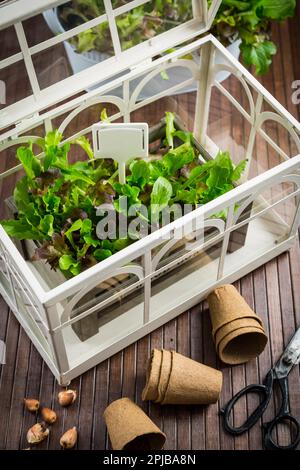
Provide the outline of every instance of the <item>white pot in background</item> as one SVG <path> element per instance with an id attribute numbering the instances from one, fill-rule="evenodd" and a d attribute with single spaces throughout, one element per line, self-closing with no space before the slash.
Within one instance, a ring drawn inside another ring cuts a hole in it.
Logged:
<path id="1" fill-rule="evenodd" d="M 190 78 L 190 72 L 182 67 L 175 67 L 168 71 L 168 80 L 165 80 L 159 75 L 151 80 L 151 82 L 146 85 L 140 97 L 144 99 L 171 87 Z M 109 58 L 109 54 L 93 51 L 81 53 L 77 53 L 75 47 L 67 41 L 64 41 L 65 50 L 73 72 L 75 74 Z M 56 7 L 43 13 L 44 18 L 48 26 L 55 35 L 65 32 L 65 30 L 59 20 Z M 226 48 L 234 57 L 238 59 L 240 54 L 240 40 L 236 40 Z M 222 71 L 217 74 L 216 78 L 220 83 L 230 76 L 230 72 Z M 195 91 L 196 89 L 196 85 L 192 84 L 180 90 L 180 93 Z M 221 63 L 222 57 L 217 51 L 215 62 L 217 64 Z M 115 95 L 120 96 L 123 90 L 116 90 Z"/>

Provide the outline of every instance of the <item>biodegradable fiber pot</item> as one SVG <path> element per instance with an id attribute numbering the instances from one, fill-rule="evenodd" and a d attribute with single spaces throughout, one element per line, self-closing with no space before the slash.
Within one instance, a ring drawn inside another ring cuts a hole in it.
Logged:
<path id="1" fill-rule="evenodd" d="M 233 320 L 232 322 L 226 324 L 216 332 L 215 339 L 215 345 L 219 345 L 222 340 L 233 331 L 235 331 L 242 328 L 252 328 L 257 329 L 263 332 L 264 334 L 264 329 L 262 325 L 254 318 L 249 317 L 245 317 L 245 318 Z"/>
<path id="2" fill-rule="evenodd" d="M 223 285 L 214 290 L 207 298 L 209 305 L 210 313 L 212 324 L 212 332 L 216 347 L 216 351 L 223 362 L 234 365 L 244 363 L 253 358 L 258 356 L 264 349 L 267 342 L 267 338 L 262 321 L 249 306 L 233 285 Z"/>
<path id="3" fill-rule="evenodd" d="M 158 397 L 158 386 L 160 375 L 162 359 L 162 354 L 163 354 L 161 350 L 153 349 L 148 363 L 146 379 L 146 385 L 142 393 L 142 399 L 143 401 L 147 400 L 151 400 L 155 401 Z"/>
<path id="4" fill-rule="evenodd" d="M 130 451 L 141 450 L 161 450 L 165 444 L 166 436 L 150 419 L 139 407 L 128 398 L 121 398 L 111 403 L 104 412 L 104 416 L 113 450 L 126 450 Z"/>
<path id="5" fill-rule="evenodd" d="M 162 404 L 183 404 L 187 405 L 196 404 L 200 404 L 204 405 L 209 404 L 216 403 L 219 399 L 222 387 L 222 372 L 195 361 L 173 351 L 172 354 L 172 363 L 170 376 L 165 395 Z"/>
<path id="6" fill-rule="evenodd" d="M 142 394 L 143 400 L 153 400 L 157 403 L 166 404 L 199 404 L 204 405 L 214 403 L 218 400 L 221 392 L 222 384 L 222 373 L 219 371 L 204 365 L 173 351 L 157 350 L 153 350 L 149 361 L 147 375 L 147 382 Z"/>
<path id="7" fill-rule="evenodd" d="M 223 338 L 218 345 L 218 355 L 223 362 L 232 365 L 245 363 L 251 359 L 257 357 L 265 348 L 267 341 L 267 337 L 264 332 L 264 331 L 259 328 L 251 327 L 244 327 L 233 331 Z"/>
<path id="8" fill-rule="evenodd" d="M 172 364 L 172 354 L 171 352 L 166 350 L 162 350 L 162 357 L 160 371 L 159 379 L 157 387 L 157 399 L 154 401 L 157 403 L 161 403 L 164 399 L 166 392 L 167 387 L 169 382 Z"/>

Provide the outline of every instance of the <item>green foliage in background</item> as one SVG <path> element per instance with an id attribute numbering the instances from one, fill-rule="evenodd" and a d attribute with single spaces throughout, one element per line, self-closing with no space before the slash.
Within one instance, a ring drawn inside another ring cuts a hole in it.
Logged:
<path id="1" fill-rule="evenodd" d="M 277 48 L 270 38 L 270 26 L 272 21 L 282 21 L 293 16 L 295 12 L 296 0 L 223 0 L 213 25 L 213 32 L 222 42 L 226 46 L 236 39 L 241 39 L 242 43 L 240 47 L 244 63 L 248 66 L 254 66 L 258 75 L 266 73 L 272 61 L 272 57 L 276 52 Z M 131 11 L 117 17 L 116 21 L 123 51 L 170 29 L 192 18 L 192 2 L 176 0 L 153 0 L 148 3 L 135 8 Z M 105 13 L 103 0 L 74 0 L 68 4 L 59 7 L 59 18 L 66 29 L 79 25 Z M 81 33 L 71 41 L 79 53 L 95 50 L 107 54 L 113 54 L 113 50 L 108 23 L 104 22 L 97 26 Z M 113 9 L 128 3 L 121 0 L 112 0 Z M 212 0 L 208 0 L 208 4 L 211 4 Z"/>

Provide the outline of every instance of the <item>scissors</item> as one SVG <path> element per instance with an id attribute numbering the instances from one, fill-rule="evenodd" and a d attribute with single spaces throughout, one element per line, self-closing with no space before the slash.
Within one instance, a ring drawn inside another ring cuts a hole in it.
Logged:
<path id="1" fill-rule="evenodd" d="M 288 376 L 293 367 L 300 363 L 300 327 L 294 335 L 280 358 L 274 367 L 267 373 L 264 384 L 254 384 L 247 386 L 235 395 L 220 412 L 224 420 L 224 427 L 226 431 L 233 435 L 240 435 L 252 428 L 258 421 L 266 410 L 269 404 L 272 394 L 274 385 L 278 383 L 281 393 L 281 405 L 277 414 L 273 420 L 263 425 L 264 433 L 264 445 L 266 449 L 289 450 L 295 449 L 298 445 L 300 441 L 300 424 L 298 420 L 290 414 L 290 410 L 288 390 Z M 262 398 L 258 406 L 247 419 L 244 424 L 238 427 L 234 427 L 230 422 L 230 415 L 235 405 L 241 397 L 249 393 L 258 393 Z M 273 434 L 278 424 L 288 422 L 292 441 L 289 445 L 279 445 L 274 438 Z"/>

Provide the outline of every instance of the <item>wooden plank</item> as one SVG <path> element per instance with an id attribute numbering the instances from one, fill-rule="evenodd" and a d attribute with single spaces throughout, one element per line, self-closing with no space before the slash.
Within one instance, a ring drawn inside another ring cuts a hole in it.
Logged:
<path id="1" fill-rule="evenodd" d="M 255 311 L 254 296 L 253 280 L 253 276 L 254 275 L 250 274 L 241 280 L 241 293 L 251 308 Z M 259 374 L 259 367 L 258 360 L 252 360 L 245 365 L 245 381 L 246 385 L 253 383 L 260 383 Z M 260 447 L 261 443 L 261 422 L 259 421 L 251 430 L 248 435 L 248 441 L 249 449 L 256 449 Z M 258 406 L 260 401 L 258 395 L 249 394 L 246 399 L 247 407 L 247 416 L 249 416 L 254 409 Z"/>
<path id="2" fill-rule="evenodd" d="M 58 385 L 57 381 L 55 379 L 53 383 L 52 396 L 52 400 L 50 396 L 51 390 L 51 380 L 49 376 L 51 373 L 43 363 L 43 371 L 41 387 L 41 396 L 42 401 L 46 404 L 46 400 L 52 405 L 52 409 L 57 413 L 58 419 L 56 423 L 51 426 L 49 437 L 47 444 L 47 448 L 50 450 L 60 449 L 59 441 L 64 431 L 64 426 L 67 410 L 59 405 L 58 400 L 58 393 L 65 389 Z M 73 382 L 70 388 L 74 389 L 74 384 Z M 42 394 L 45 393 L 45 399 Z"/>
<path id="3" fill-rule="evenodd" d="M 109 365 L 109 361 L 105 361 L 96 367 L 95 390 L 95 398 L 93 406 L 93 425 L 92 448 L 98 450 L 105 449 L 107 434 L 105 423 L 103 416 L 104 411 L 108 404 Z"/>
<path id="4" fill-rule="evenodd" d="M 122 382 L 122 371 L 123 351 L 111 357 L 110 360 L 110 366 L 109 381 L 108 388 L 109 392 L 108 397 L 108 404 L 117 399 L 121 398 Z M 111 449 L 109 439 L 105 444 Z"/>
<path id="5" fill-rule="evenodd" d="M 232 367 L 232 391 L 233 395 L 246 386 L 245 367 L 243 364 Z M 248 413 L 247 410 L 247 402 L 246 397 L 242 397 L 236 406 L 233 411 L 233 421 L 235 426 L 239 426 L 244 423 Z M 248 434 L 246 433 L 239 436 L 234 437 L 234 449 L 237 450 L 246 449 L 247 451 L 249 445 L 248 440 Z M 236 283 L 235 285 L 240 291 L 240 283 Z"/>
<path id="6" fill-rule="evenodd" d="M 79 435 L 78 448 L 83 450 L 86 449 L 90 449 L 92 446 L 93 417 L 93 411 L 95 388 L 95 374 L 96 370 L 93 368 L 85 373 L 82 377 L 81 389 L 80 394 L 80 404 L 78 412 L 79 413 L 78 420 L 78 429 Z"/>
<path id="7" fill-rule="evenodd" d="M 47 365 L 43 361 L 42 366 L 41 376 L 40 395 L 41 407 L 46 407 L 51 409 L 55 409 L 57 416 L 57 422 L 50 426 L 50 431 L 49 438 L 42 442 L 39 448 L 44 449 L 48 449 L 49 447 L 50 441 L 57 443 L 60 435 L 61 434 L 57 432 L 60 426 L 61 422 L 61 415 L 62 409 L 58 407 L 57 402 L 57 398 L 55 395 L 55 388 L 56 382 L 54 377 Z"/>
<path id="8" fill-rule="evenodd" d="M 267 373 L 273 365 L 271 347 L 271 343 L 269 325 L 269 318 L 268 303 L 266 281 L 267 283 L 265 267 L 261 267 L 253 273 L 254 286 L 255 298 L 255 311 L 259 314 L 263 321 L 266 333 L 269 339 L 265 349 L 262 353 L 259 358 L 259 382 L 263 383 L 265 379 Z M 272 398 L 266 411 L 263 416 L 261 423 L 267 422 L 274 418 L 275 414 L 275 403 L 273 398 Z M 261 437 L 262 439 L 262 433 L 260 433 Z"/>
<path id="9" fill-rule="evenodd" d="M 24 396 L 27 398 L 35 398 L 40 400 L 40 388 L 42 365 L 42 361 L 41 357 L 33 345 L 31 344 L 30 356 L 28 364 L 27 377 L 27 382 Z M 28 412 L 24 412 L 23 424 L 22 431 L 22 437 L 20 445 L 20 449 L 28 448 L 29 445 L 26 439 L 26 435 L 29 428 L 33 426 L 36 422 L 41 421 L 38 416 L 32 413 Z"/>
<path id="10" fill-rule="evenodd" d="M 206 407 L 205 408 L 205 450 L 214 450 L 220 448 L 220 430 L 219 425 L 220 421 L 219 412 L 219 403 L 215 404 L 212 404 Z M 203 336 L 204 346 L 203 363 L 213 368 L 217 368 L 217 360 L 215 351 L 215 347 L 212 339 L 211 330 L 211 324 L 208 310 L 208 306 L 206 302 L 204 304 L 203 316 L 202 320 L 203 324 Z"/>
<path id="11" fill-rule="evenodd" d="M 5 445 L 6 449 L 15 449 L 19 447 L 21 436 L 23 416 L 26 412 L 24 409 L 24 401 L 27 380 L 29 355 L 31 346 L 30 341 L 23 329 L 20 329 L 20 333 L 16 358 L 15 363 L 16 364 L 11 393 L 11 400 L 10 413 L 8 417 L 8 423 L 6 435 L 6 441 Z"/>
<path id="12" fill-rule="evenodd" d="M 63 427 L 62 434 L 71 428 L 76 426 L 78 431 L 78 442 L 74 448 L 80 448 L 82 438 L 84 441 L 84 429 L 82 433 L 79 427 L 79 413 L 82 406 L 85 408 L 83 404 L 82 385 L 84 380 L 84 376 L 82 376 L 72 381 L 69 387 L 66 387 L 77 391 L 77 398 L 75 402 L 71 405 L 63 410 L 64 415 L 63 420 Z M 59 441 L 58 439 L 54 444 L 56 448 L 60 448 Z M 59 392 L 65 388 L 59 387 Z M 88 373 L 90 374 L 90 370 Z M 60 406 L 60 410 L 62 409 Z"/>
<path id="13" fill-rule="evenodd" d="M 150 337 L 148 336 L 143 338 L 137 342 L 136 361 L 136 377 L 135 388 L 136 386 L 135 395 L 135 400 L 138 405 L 147 413 L 149 413 L 149 406 L 150 406 L 149 402 L 142 402 L 142 391 L 145 385 L 146 371 L 147 364 L 148 358 L 150 354 Z"/>
<path id="14" fill-rule="evenodd" d="M 2 370 L 0 394 L 1 411 L 0 430 L 0 449 L 5 449 L 7 430 L 9 424 L 9 420 L 11 407 L 11 392 L 13 388 L 15 373 L 15 369 L 16 365 L 15 360 L 17 354 L 20 329 L 20 327 L 14 317 L 11 314 L 8 323 L 7 332 L 5 340 L 6 344 L 6 363 Z"/>
<path id="15" fill-rule="evenodd" d="M 194 407 L 186 406 L 177 406 L 177 450 L 191 449 L 191 409 Z M 190 357 L 191 353 L 190 334 L 191 334 L 190 325 L 190 312 L 186 312 L 178 318 L 177 325 L 177 352 L 185 356 Z"/>
<path id="16" fill-rule="evenodd" d="M 176 406 L 172 405 L 165 405 L 160 408 L 162 409 L 163 421 L 164 424 L 163 429 L 167 437 L 165 449 L 170 450 L 175 450 L 177 447 L 177 429 L 176 410 Z M 166 324 L 163 328 L 164 336 L 164 348 L 177 350 L 177 319 L 176 319 Z"/>
<path id="17" fill-rule="evenodd" d="M 136 398 L 136 383 L 135 385 L 136 379 L 136 344 L 133 344 L 125 349 L 124 352 L 123 373 L 122 396 L 130 398 L 134 402 Z M 145 370 L 145 361 L 142 368 Z M 140 395 L 139 390 L 137 395 Z"/>
<path id="18" fill-rule="evenodd" d="M 271 352 L 272 364 L 274 364 L 280 356 L 283 350 L 283 346 L 282 325 L 281 321 L 280 300 L 278 280 L 277 273 L 277 263 L 276 258 L 266 265 L 267 285 L 268 308 L 269 310 L 269 335 L 270 340 Z M 268 419 L 265 413 L 264 419 L 267 423 Z M 274 399 L 276 396 L 274 393 Z M 276 399 L 275 401 L 275 407 L 276 405 Z M 274 415 L 270 417 L 272 419 Z"/>
<path id="19" fill-rule="evenodd" d="M 163 415 L 161 406 L 152 402 L 149 402 L 149 416 L 156 424 L 160 429 L 163 429 Z M 150 345 L 149 352 L 148 357 L 149 357 L 152 349 L 163 349 L 163 329 L 159 328 L 150 334 L 150 342 L 149 347 Z M 144 379 L 145 371 L 143 374 L 143 388 L 145 384 L 145 377 Z"/>
<path id="20" fill-rule="evenodd" d="M 278 266 L 279 286 L 281 306 L 282 324 L 284 346 L 285 348 L 296 330 L 293 301 L 288 253 L 285 253 L 278 258 Z M 300 403 L 297 392 L 300 388 L 300 384 L 298 368 L 296 368 L 289 374 L 289 392 L 290 404 L 292 412 L 298 409 L 297 406 Z M 287 445 L 291 443 L 290 434 L 290 428 L 287 426 L 281 426 L 280 444 Z"/>
<path id="21" fill-rule="evenodd" d="M 203 352 L 204 348 L 203 333 L 203 326 L 202 305 L 197 305 L 190 310 L 190 344 L 191 342 L 190 351 L 191 357 L 192 359 L 203 363 Z M 205 406 L 196 406 L 191 408 L 191 449 L 205 449 Z"/>

